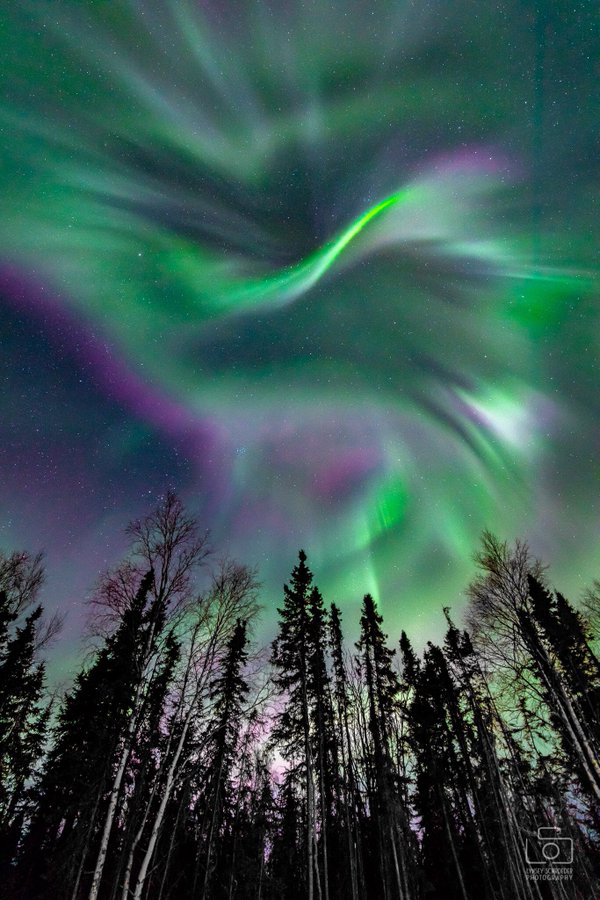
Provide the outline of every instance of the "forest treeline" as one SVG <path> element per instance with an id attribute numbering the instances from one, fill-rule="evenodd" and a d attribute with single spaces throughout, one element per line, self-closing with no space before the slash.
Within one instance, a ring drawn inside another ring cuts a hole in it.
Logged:
<path id="1" fill-rule="evenodd" d="M 364 596 L 355 644 L 345 641 L 341 609 L 325 603 L 302 551 L 283 592 L 275 638 L 270 648 L 258 649 L 254 636 L 260 591 L 254 572 L 229 560 L 213 563 L 206 537 L 175 495 L 168 495 L 153 513 L 128 527 L 132 548 L 122 563 L 101 577 L 93 598 L 93 644 L 75 681 L 63 696 L 47 696 L 44 655 L 54 628 L 37 601 L 43 574 L 42 559 L 26 552 L 0 555 L 0 896 L 14 900 L 436 900 L 540 900 L 571 897 L 587 900 L 600 896 L 600 666 L 594 650 L 597 635 L 599 586 L 592 587 L 580 609 L 549 588 L 544 571 L 523 542 L 510 546 L 485 532 L 477 558 L 478 573 L 470 588 L 464 631 L 444 608 L 448 628 L 443 640 L 417 655 L 406 632 L 389 638 L 375 600 Z"/>

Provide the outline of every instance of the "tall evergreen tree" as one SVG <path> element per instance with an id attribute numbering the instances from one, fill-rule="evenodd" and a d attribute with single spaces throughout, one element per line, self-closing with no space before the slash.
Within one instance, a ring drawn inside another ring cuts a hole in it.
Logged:
<path id="1" fill-rule="evenodd" d="M 40 655 L 42 647 L 58 626 L 58 621 L 44 623 L 42 607 L 38 604 L 38 594 L 44 579 L 42 554 L 34 555 L 24 551 L 5 554 L 0 551 L 0 881 L 10 884 L 17 850 L 28 821 L 30 811 L 29 784 L 41 760 L 50 708 L 44 697 L 45 667 Z"/>
<path id="2" fill-rule="evenodd" d="M 24 624 L 16 629 L 12 638 L 5 637 L 10 616 L 6 591 L 0 593 L 0 616 L 5 631 L 0 654 L 0 879 L 9 882 L 12 864 L 16 856 L 21 832 L 28 810 L 27 786 L 41 757 L 50 707 L 44 704 L 43 696 L 44 680 L 44 664 L 36 661 L 36 644 L 39 623 L 43 610 L 39 605 L 25 619 Z"/>
<path id="3" fill-rule="evenodd" d="M 358 659 L 365 686 L 368 705 L 368 724 L 372 745 L 369 761 L 371 792 L 370 801 L 371 817 L 376 824 L 381 879 L 380 890 L 386 899 L 409 900 L 413 894 L 410 871 L 407 811 L 402 808 L 392 746 L 393 724 L 399 712 L 398 704 L 400 683 L 392 664 L 395 651 L 388 647 L 383 629 L 383 620 L 371 595 L 367 594 L 363 599 L 360 638 L 357 644 Z"/>
<path id="4" fill-rule="evenodd" d="M 521 635 L 531 656 L 533 670 L 540 680 L 545 700 L 549 708 L 553 723 L 560 736 L 565 752 L 577 772 L 594 808 L 600 809 L 600 749 L 597 700 L 600 695 L 597 662 L 587 645 L 581 620 L 562 596 L 553 596 L 547 592 L 535 577 L 529 576 L 531 606 L 521 609 L 518 617 Z"/>
<path id="5" fill-rule="evenodd" d="M 301 780 L 305 786 L 306 832 L 305 848 L 306 860 L 305 878 L 307 899 L 313 900 L 316 881 L 317 891 L 321 893 L 319 864 L 317 850 L 317 790 L 315 782 L 315 768 L 312 724 L 314 709 L 314 674 L 311 656 L 310 626 L 313 576 L 306 563 L 306 554 L 301 549 L 298 564 L 293 569 L 289 585 L 284 585 L 284 605 L 277 610 L 280 618 L 278 634 L 272 646 L 271 662 L 275 670 L 273 681 L 283 700 L 283 709 L 276 716 L 273 735 L 290 767 L 288 774 L 288 805 L 292 801 L 289 792 L 296 781 Z"/>
<path id="6" fill-rule="evenodd" d="M 364 596 L 354 655 L 344 647 L 340 610 L 333 604 L 327 613 L 302 551 L 285 588 L 277 635 L 271 647 L 270 712 L 264 715 L 261 691 L 252 696 L 247 633 L 256 610 L 256 581 L 252 572 L 225 559 L 202 592 L 194 587 L 194 572 L 205 556 L 204 540 L 175 497 L 171 496 L 150 516 L 133 526 L 134 553 L 100 581 L 104 629 L 92 658 L 61 703 L 41 767 L 47 714 L 40 649 L 47 633 L 35 595 L 41 576 L 39 560 L 26 554 L 0 555 L 0 888 L 11 900 L 343 900 L 584 900 L 600 894 L 599 782 L 598 778 L 600 672 L 587 622 L 561 594 L 549 592 L 525 543 L 511 547 L 486 534 L 467 619 L 482 615 L 473 636 L 457 627 L 444 607 L 448 627 L 442 647 L 429 642 L 420 656 L 402 631 L 399 672 L 374 597 Z M 575 863 L 570 881 L 532 879 L 529 849 L 540 851 L 539 827 L 556 828 L 572 842 Z"/>
<path id="7" fill-rule="evenodd" d="M 334 726 L 338 736 L 338 749 L 340 773 L 339 780 L 339 818 L 343 823 L 346 840 L 337 847 L 337 860 L 345 860 L 346 865 L 338 865 L 338 891 L 341 896 L 351 896 L 352 900 L 356 900 L 364 889 L 364 881 L 361 856 L 361 842 L 359 809 L 360 803 L 353 744 L 350 726 L 350 708 L 351 704 L 345 660 L 340 609 L 333 603 L 330 608 L 329 627 L 329 635 L 332 663 L 332 672 L 334 703 Z"/>
<path id="8" fill-rule="evenodd" d="M 212 683 L 211 695 L 214 701 L 213 718 L 210 727 L 211 736 L 206 775 L 207 786 L 204 799 L 208 816 L 208 827 L 202 851 L 204 858 L 204 874 L 201 894 L 202 900 L 208 898 L 211 882 L 221 887 L 212 886 L 211 896 L 227 897 L 227 874 L 231 872 L 233 862 L 231 858 L 227 860 L 223 851 L 223 828 L 231 825 L 233 798 L 232 776 L 238 747 L 244 712 L 243 705 L 249 691 L 249 686 L 244 674 L 247 658 L 247 624 L 238 619 L 227 645 L 222 667 Z"/>
<path id="9" fill-rule="evenodd" d="M 154 575 L 150 570 L 143 579 L 129 608 L 124 611 L 120 625 L 99 650 L 92 665 L 77 677 L 73 690 L 66 696 L 59 714 L 53 742 L 38 789 L 38 807 L 29 837 L 28 854 L 34 853 L 40 861 L 50 861 L 61 885 L 52 887 L 47 881 L 47 873 L 41 872 L 40 893 L 50 896 L 68 886 L 77 897 L 82 873 L 96 849 L 100 819 L 106 808 L 108 788 L 114 773 L 114 757 L 130 721 L 139 670 L 152 615 L 149 594 Z"/>

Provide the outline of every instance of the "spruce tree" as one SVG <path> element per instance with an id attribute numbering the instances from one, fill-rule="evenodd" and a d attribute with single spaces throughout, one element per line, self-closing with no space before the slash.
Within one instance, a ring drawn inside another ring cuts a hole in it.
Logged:
<path id="1" fill-rule="evenodd" d="M 271 662 L 275 670 L 273 682 L 283 701 L 283 708 L 276 716 L 272 736 L 290 767 L 287 777 L 286 816 L 290 810 L 292 785 L 299 779 L 304 785 L 306 821 L 304 848 L 306 862 L 305 880 L 307 900 L 313 900 L 316 879 L 320 878 L 316 850 L 317 833 L 315 769 L 311 726 L 312 712 L 309 664 L 309 620 L 313 576 L 306 563 L 306 554 L 301 549 L 298 563 L 293 569 L 289 584 L 284 585 L 284 604 L 279 610 L 279 632 L 272 646 Z"/>
<path id="2" fill-rule="evenodd" d="M 38 606 L 26 617 L 23 625 L 16 628 L 12 637 L 8 637 L 8 622 L 13 617 L 8 607 L 8 596 L 4 591 L 0 593 L 0 618 L 3 628 L 0 656 L 0 878 L 8 884 L 12 865 L 16 857 L 21 832 L 27 819 L 30 807 L 28 792 L 28 785 L 41 758 L 50 708 L 44 704 L 44 664 L 36 661 L 36 646 L 42 607 Z"/>
<path id="3" fill-rule="evenodd" d="M 204 800 L 208 814 L 208 826 L 202 849 L 204 861 L 204 875 L 201 896 L 204 900 L 210 895 L 221 896 L 226 892 L 224 885 L 231 870 L 233 862 L 223 851 L 223 830 L 231 825 L 234 815 L 232 807 L 234 791 L 232 780 L 244 714 L 243 705 L 250 689 L 244 673 L 247 660 L 247 624 L 238 619 L 227 645 L 221 669 L 212 682 L 211 695 L 214 702 L 212 723 L 208 726 L 211 736 L 205 777 L 207 784 Z M 214 888 L 210 891 L 211 883 L 221 883 L 220 889 Z"/>
<path id="4" fill-rule="evenodd" d="M 99 650 L 91 666 L 77 676 L 74 687 L 65 698 L 59 714 L 53 741 L 37 790 L 38 802 L 26 848 L 25 866 L 31 857 L 52 864 L 52 873 L 43 869 L 39 874 L 40 890 L 55 891 L 48 879 L 70 886 L 76 896 L 82 873 L 96 849 L 100 819 L 106 808 L 109 786 L 113 776 L 114 759 L 131 715 L 139 668 L 152 613 L 148 595 L 155 574 L 150 570 L 143 579 L 128 609 L 124 611 L 120 625 Z"/>
<path id="5" fill-rule="evenodd" d="M 600 805 L 600 743 L 598 739 L 598 712 L 594 702 L 599 696 L 596 662 L 585 641 L 581 620 L 563 598 L 559 600 L 546 591 L 535 577 L 529 576 L 531 605 L 520 610 L 518 618 L 521 635 L 531 657 L 531 667 L 540 682 L 545 701 L 550 711 L 551 720 L 559 735 L 565 753 L 580 778 L 592 809 L 596 810 Z M 589 690 L 589 698 L 581 688 Z"/>
<path id="6" fill-rule="evenodd" d="M 356 767 L 350 725 L 351 704 L 346 666 L 344 659 L 344 650 L 340 609 L 333 603 L 330 608 L 329 625 L 329 638 L 331 650 L 335 729 L 338 735 L 339 774 L 339 803 L 341 808 L 339 817 L 343 824 L 346 838 L 337 850 L 337 858 L 346 860 L 346 865 L 338 865 L 338 891 L 341 897 L 351 896 L 353 900 L 357 900 L 364 887 L 361 856 L 361 837 L 359 823 L 359 790 L 356 778 Z"/>
<path id="7" fill-rule="evenodd" d="M 399 713 L 400 682 L 393 666 L 394 650 L 387 646 L 387 636 L 383 631 L 383 620 L 371 595 L 366 593 L 363 600 L 360 628 L 360 638 L 357 644 L 359 666 L 364 682 L 368 706 L 368 725 L 372 748 L 367 761 L 371 785 L 370 808 L 377 839 L 381 883 L 379 888 L 386 900 L 411 898 L 413 894 L 410 869 L 410 843 L 407 811 L 403 808 L 400 797 L 398 774 L 395 764 L 393 746 L 394 724 Z"/>

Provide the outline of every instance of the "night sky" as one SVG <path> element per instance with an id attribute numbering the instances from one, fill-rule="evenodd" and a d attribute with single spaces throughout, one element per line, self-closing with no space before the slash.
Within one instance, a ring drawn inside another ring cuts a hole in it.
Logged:
<path id="1" fill-rule="evenodd" d="M 436 635 L 444 603 L 459 609 L 481 529 L 488 527 L 504 538 L 524 537 L 549 564 L 556 586 L 575 596 L 598 571 L 598 417 L 600 397 L 596 247 L 597 6 L 595 2 L 324 2 L 193 2 L 189 0 L 10 0 L 2 9 L 0 216 L 0 542 L 5 549 L 47 550 L 46 605 L 68 612 L 61 658 L 70 659 L 85 614 L 83 599 L 101 569 L 119 559 L 127 520 L 150 510 L 167 488 L 175 488 L 211 531 L 214 548 L 257 566 L 264 585 L 264 635 L 271 633 L 282 586 L 302 545 L 326 599 L 341 604 L 349 623 L 367 589 L 380 601 L 390 633 L 406 628 L 418 641 Z"/>

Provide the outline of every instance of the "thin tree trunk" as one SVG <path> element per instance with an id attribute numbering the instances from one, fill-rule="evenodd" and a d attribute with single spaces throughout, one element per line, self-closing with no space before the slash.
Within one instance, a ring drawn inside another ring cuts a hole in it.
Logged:
<path id="1" fill-rule="evenodd" d="M 143 671 L 151 649 L 155 633 L 155 622 L 153 622 L 148 634 L 140 668 L 141 670 L 132 707 L 132 714 L 130 718 L 125 740 L 110 795 L 109 804 L 106 816 L 89 896 L 89 900 L 97 900 L 106 859 L 109 841 L 116 812 L 117 805 L 122 783 L 130 753 L 135 732 L 137 728 L 143 690 L 146 685 L 143 676 Z"/>
<path id="2" fill-rule="evenodd" d="M 454 862 L 461 890 L 464 900 L 469 900 L 462 873 L 462 869 L 457 854 L 454 839 L 451 830 L 448 816 L 446 802 L 442 796 L 441 802 L 446 831 Z"/>
<path id="3" fill-rule="evenodd" d="M 258 889 L 257 900 L 262 900 L 262 890 L 264 867 L 264 841 L 263 843 L 260 862 L 259 873 Z"/>
<path id="4" fill-rule="evenodd" d="M 307 890 L 307 900 L 313 900 L 314 894 L 314 789 L 312 767 L 310 759 L 310 748 L 307 740 L 305 743 L 306 765 L 307 799 Z"/>
<path id="5" fill-rule="evenodd" d="M 329 900 L 328 850 L 327 839 L 327 819 L 324 772 L 325 764 L 325 756 L 324 749 L 322 712 L 320 711 L 318 718 L 319 736 L 319 779 L 321 807 L 321 837 L 323 848 L 323 870 L 324 892 L 325 900 Z M 319 709 L 320 707 L 320 697 L 319 699 Z"/>
<path id="6" fill-rule="evenodd" d="M 232 847 L 231 868 L 229 883 L 228 896 L 228 900 L 232 900 L 235 877 L 236 854 L 237 852 L 237 835 L 234 835 Z"/>
<path id="7" fill-rule="evenodd" d="M 169 842 L 169 846 L 165 862 L 160 886 L 158 894 L 157 900 L 162 900 L 163 895 L 171 863 L 171 859 L 181 816 L 186 797 L 186 792 L 182 790 L 182 794 L 176 818 L 171 836 Z"/>
<path id="8" fill-rule="evenodd" d="M 219 808 L 223 767 L 223 752 L 221 752 L 217 777 L 215 792 L 209 829 L 204 878 L 202 890 L 202 900 L 206 900 L 210 875 L 210 868 L 215 829 Z"/>
<path id="9" fill-rule="evenodd" d="M 301 673 L 302 711 L 304 738 L 304 746 L 306 773 L 307 815 L 307 900 L 313 900 L 314 894 L 314 859 L 315 825 L 314 785 L 310 741 L 310 732 L 306 675 L 306 666 L 303 653 L 301 650 Z"/>
<path id="10" fill-rule="evenodd" d="M 342 758 L 344 814 L 347 839 L 348 852 L 348 856 L 350 867 L 350 875 L 352 896 L 352 900 L 358 900 L 358 891 L 356 865 L 356 855 L 353 838 L 353 828 L 351 823 L 350 804 L 350 796 L 353 796 L 353 779 L 349 789 L 348 785 L 351 777 L 350 768 L 347 761 L 345 742 L 349 739 L 349 733 L 346 710 L 341 708 L 343 702 L 340 697 L 338 703 L 343 723 L 340 745 Z"/>
<path id="11" fill-rule="evenodd" d="M 141 823 L 134 837 L 130 849 L 124 879 L 121 897 L 121 900 L 127 900 L 130 890 L 131 875 L 135 851 L 142 837 L 148 818 L 152 804 L 156 796 L 157 790 L 160 784 L 161 772 L 160 768 L 156 773 L 150 796 L 147 801 Z M 175 722 L 182 708 L 189 679 L 190 673 L 189 660 L 185 672 L 184 679 L 177 705 L 173 714 L 173 723 Z M 164 751 L 164 759 L 168 758 L 172 742 L 173 733 L 171 728 Z"/>
<path id="12" fill-rule="evenodd" d="M 391 822 L 387 782 L 387 762 L 384 758 L 381 733 L 375 698 L 375 690 L 373 666 L 368 646 L 365 652 L 365 671 L 369 705 L 369 721 L 370 729 L 373 740 L 375 763 L 375 780 L 377 799 L 377 813 L 380 820 L 377 824 L 379 849 L 381 864 L 381 871 L 385 897 L 389 897 L 391 877 L 390 872 L 390 850 L 395 851 L 393 837 L 391 849 L 386 848 L 386 837 L 393 831 Z M 400 892 L 399 877 L 397 883 Z"/>
<path id="13" fill-rule="evenodd" d="M 100 884 L 102 877 L 111 833 L 122 783 L 131 750 L 131 746 L 137 725 L 137 717 L 135 713 L 142 693 L 142 680 L 139 681 L 133 708 L 134 712 L 130 721 L 110 795 L 109 804 L 105 821 L 89 896 L 89 900 L 97 900 Z"/>
<path id="14" fill-rule="evenodd" d="M 392 823 L 390 821 L 389 826 L 389 836 L 396 879 L 399 900 L 404 900 L 401 882 L 400 870 L 397 851 Z"/>
<path id="15" fill-rule="evenodd" d="M 85 841 L 81 853 L 80 861 L 71 896 L 71 900 L 77 900 L 78 893 L 84 866 L 90 844 L 92 831 L 100 801 L 99 793 L 97 793 L 93 811 L 87 823 L 87 832 Z"/>
<path id="16" fill-rule="evenodd" d="M 169 766 L 161 798 L 145 853 L 141 863 L 136 884 L 133 893 L 134 900 L 140 900 L 150 864 L 152 859 L 166 810 L 174 785 L 177 768 L 193 716 L 197 691 L 190 705 L 175 752 Z"/>
<path id="17" fill-rule="evenodd" d="M 534 626 L 523 617 L 522 622 L 524 634 L 537 667 L 551 697 L 555 698 L 555 706 L 584 772 L 589 786 L 596 798 L 600 803 L 600 764 L 591 746 L 569 699 L 535 630 Z"/>
<path id="18" fill-rule="evenodd" d="M 121 900 L 127 900 L 129 893 L 129 887 L 135 852 L 143 834 L 148 817 L 151 804 L 155 794 L 154 788 L 147 803 L 141 823 L 131 843 L 126 866 L 121 895 Z"/>

